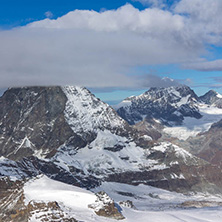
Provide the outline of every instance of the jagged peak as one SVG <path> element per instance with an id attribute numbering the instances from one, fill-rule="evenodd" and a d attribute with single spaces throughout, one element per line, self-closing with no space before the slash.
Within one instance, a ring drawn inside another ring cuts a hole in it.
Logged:
<path id="1" fill-rule="evenodd" d="M 199 97 L 200 100 L 205 103 L 208 104 L 212 105 L 212 104 L 220 102 L 222 99 L 222 95 L 217 92 L 213 90 L 209 90 L 208 92 L 203 95 Z"/>
<path id="2" fill-rule="evenodd" d="M 65 94 L 67 98 L 66 106 L 65 111 L 65 116 L 66 120 L 71 127 L 74 132 L 79 133 L 90 131 L 94 132 L 96 129 L 107 128 L 114 128 L 118 127 L 123 128 L 124 122 L 109 105 L 103 102 L 92 94 L 89 90 L 83 87 L 66 86 L 61 88 Z"/>
<path id="3" fill-rule="evenodd" d="M 139 99 L 149 99 L 154 100 L 163 98 L 166 100 L 176 100 L 180 99 L 184 97 L 190 96 L 190 99 L 198 101 L 199 99 L 197 95 L 195 93 L 189 86 L 183 85 L 182 84 L 180 85 L 165 87 L 152 87 L 144 93 L 138 96 L 135 96 L 130 99 L 130 101 Z M 126 99 L 123 101 L 127 101 Z M 129 99 L 128 100 L 129 102 Z"/>
<path id="4" fill-rule="evenodd" d="M 144 92 L 147 93 L 159 91 L 169 92 L 176 91 L 184 91 L 193 92 L 193 91 L 190 87 L 186 85 L 181 84 L 179 85 L 172 86 L 166 87 L 151 87 L 148 91 Z"/>
<path id="5" fill-rule="evenodd" d="M 215 94 L 215 97 L 218 93 L 214 90 L 209 90 L 209 91 L 204 94 L 205 95 L 203 95 L 199 97 L 204 97 L 208 95 L 210 95 L 214 96 Z"/>
<path id="6" fill-rule="evenodd" d="M 158 119 L 176 122 L 180 125 L 183 120 L 184 116 L 189 116 L 197 118 L 200 118 L 201 116 L 198 109 L 197 103 L 199 102 L 199 98 L 195 93 L 189 86 L 183 85 L 175 85 L 177 86 L 164 87 L 166 88 L 160 87 L 153 87 L 144 93 L 138 96 L 133 97 L 129 100 L 125 100 L 116 106 L 117 107 L 117 111 L 121 117 L 125 119 L 128 123 L 133 124 L 143 120 L 146 116 L 151 117 Z"/>

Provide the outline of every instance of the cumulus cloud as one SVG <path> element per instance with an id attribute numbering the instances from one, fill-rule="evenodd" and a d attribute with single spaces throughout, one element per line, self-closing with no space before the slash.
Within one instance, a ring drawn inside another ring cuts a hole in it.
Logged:
<path id="1" fill-rule="evenodd" d="M 104 31 L 108 32 L 119 31 L 130 31 L 139 34 L 152 35 L 157 37 L 161 34 L 168 35 L 182 30 L 184 26 L 184 20 L 182 16 L 174 14 L 170 12 L 155 8 L 148 8 L 142 11 L 135 8 L 132 5 L 128 4 L 123 6 L 116 10 L 109 10 L 101 12 L 92 11 L 86 10 L 77 10 L 70 12 L 64 16 L 55 20 L 46 19 L 41 21 L 34 22 L 28 25 L 28 27 L 36 28 L 59 29 L 84 29 L 96 31 Z"/>
<path id="2" fill-rule="evenodd" d="M 1 76 L 0 87 L 27 85 L 62 85 L 66 84 L 81 85 L 89 87 L 136 87 L 141 84 L 136 79 L 129 76 L 130 70 L 138 66 L 175 63 L 182 64 L 196 63 L 200 60 L 200 56 L 205 52 L 205 44 L 213 42 L 219 44 L 221 35 L 219 28 L 220 24 L 215 24 L 217 27 L 205 29 L 206 22 L 200 15 L 196 15 L 189 7 L 189 0 L 182 0 L 174 9 L 170 11 L 159 8 L 148 8 L 141 11 L 128 4 L 116 10 L 109 10 L 98 12 L 87 10 L 75 10 L 57 19 L 51 19 L 47 18 L 41 21 L 31 23 L 25 27 L 0 32 L 0 70 Z M 161 83 L 160 79 L 154 80 L 154 76 L 148 76 L 147 84 L 152 81 Z M 184 17 L 184 12 L 190 15 Z M 209 2 L 212 0 L 204 0 Z M 217 4 L 220 2 L 216 0 Z"/>

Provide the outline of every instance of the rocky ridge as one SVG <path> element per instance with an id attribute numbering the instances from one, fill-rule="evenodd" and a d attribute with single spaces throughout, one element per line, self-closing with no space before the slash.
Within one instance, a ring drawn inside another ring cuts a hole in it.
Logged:
<path id="1" fill-rule="evenodd" d="M 215 106 L 219 108 L 222 108 L 222 95 L 221 95 L 215 91 L 213 90 L 208 91 L 205 95 L 204 93 L 204 95 L 199 97 L 200 100 L 207 104 Z"/>
<path id="2" fill-rule="evenodd" d="M 115 107 L 118 114 L 130 124 L 132 125 L 145 119 L 145 118 L 150 119 L 154 118 L 160 120 L 164 124 L 170 125 L 172 123 L 177 124 L 181 124 L 185 117 L 201 118 L 197 104 L 199 100 L 198 96 L 188 86 L 182 85 L 180 86 L 176 86 L 165 88 L 151 88 L 147 91 L 139 96 L 135 96 L 127 98 L 125 100 Z"/>

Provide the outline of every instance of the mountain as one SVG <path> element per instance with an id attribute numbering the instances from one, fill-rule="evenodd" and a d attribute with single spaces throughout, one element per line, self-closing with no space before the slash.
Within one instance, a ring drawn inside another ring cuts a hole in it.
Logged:
<path id="1" fill-rule="evenodd" d="M 163 123 L 168 125 L 175 124 L 181 124 L 185 116 L 186 117 L 193 117 L 198 119 L 202 117 L 201 116 L 197 104 L 199 100 L 198 96 L 189 87 L 184 85 L 174 86 L 166 88 L 151 88 L 147 91 L 141 95 L 137 96 L 130 97 L 124 100 L 116 107 L 117 113 L 130 124 L 132 125 L 146 118 L 150 119 L 151 118 L 158 119 Z"/>
<path id="2" fill-rule="evenodd" d="M 5 157 L 0 160 L 3 169 L 9 169 L 0 172 L 2 175 L 20 178 L 36 176 L 42 174 L 61 181 L 79 186 L 88 188 L 96 186 L 103 180 L 116 181 L 132 184 L 136 183 L 132 176 L 142 183 L 172 190 L 185 191 L 205 188 L 202 182 L 207 180 L 203 180 L 201 174 L 201 179 L 194 180 L 192 176 L 184 177 L 188 169 L 196 168 L 197 165 L 208 166 L 205 162 L 197 160 L 194 156 L 187 154 L 186 151 L 169 143 L 155 143 L 161 135 L 154 133 L 153 129 L 137 130 L 129 125 L 109 106 L 98 99 L 84 87 L 35 87 L 13 88 L 6 91 L 0 100 L 1 118 L 1 147 L 0 154 Z M 185 96 L 192 105 L 197 99 L 194 93 L 185 86 L 176 88 L 180 94 Z M 167 89 L 162 92 L 158 90 L 160 95 L 174 96 L 171 102 L 181 102 L 182 98 L 176 99 L 176 93 L 172 87 L 169 94 Z M 154 94 L 153 89 L 147 95 L 151 94 L 159 98 L 158 94 Z M 157 171 L 162 173 L 154 181 Z M 194 175 L 203 173 L 195 172 Z M 131 178 L 125 182 L 125 178 Z M 181 186 L 177 188 L 178 182 Z M 175 167 L 176 165 L 185 167 Z"/>
<path id="3" fill-rule="evenodd" d="M 221 95 L 215 91 L 213 90 L 208 91 L 205 95 L 204 93 L 204 95 L 199 97 L 200 100 L 207 104 L 217 106 L 215 107 L 222 108 L 222 95 Z"/>
<path id="4" fill-rule="evenodd" d="M 79 87 L 26 87 L 22 88 L 12 88 L 6 91 L 0 99 L 0 133 L 1 137 L 0 144 L 0 155 L 16 160 L 32 155 L 40 157 L 50 157 L 54 155 L 59 147 L 64 144 L 72 145 L 77 149 L 83 147 L 89 142 L 93 141 L 96 136 L 96 132 L 100 129 L 108 129 L 112 132 L 119 134 L 126 132 L 126 124 L 115 112 L 112 108 L 98 99 L 90 93 L 87 89 Z"/>
<path id="5" fill-rule="evenodd" d="M 158 142 L 162 134 L 157 131 L 163 126 L 155 120 L 141 124 L 136 127 L 130 125 L 117 114 L 115 110 L 105 103 L 101 101 L 85 88 L 72 86 L 58 87 L 25 87 L 8 89 L 0 99 L 0 130 L 0 178 L 2 182 L 2 192 L 5 196 L 1 201 L 0 206 L 9 205 L 14 203 L 11 198 L 13 190 L 16 190 L 15 197 L 18 201 L 18 208 L 24 204 L 24 200 L 20 192 L 26 182 L 43 175 L 55 180 L 80 187 L 93 190 L 105 182 L 110 184 L 118 183 L 136 186 L 143 185 L 156 187 L 189 194 L 193 192 L 205 192 L 218 194 L 222 193 L 222 176 L 220 168 L 191 154 L 182 148 L 166 141 Z M 173 111 L 169 117 L 175 114 L 175 109 L 182 114 L 175 116 L 191 115 L 199 119 L 200 115 L 196 104 L 199 98 L 187 87 L 182 86 L 164 89 L 162 93 L 160 89 L 152 89 L 145 95 L 154 98 L 155 107 L 152 116 L 158 118 L 155 112 L 160 106 L 167 109 L 163 112 Z M 53 202 L 43 208 L 56 210 L 58 214 L 62 210 Z M 4 214 L 13 217 L 14 213 L 10 207 Z M 32 205 L 31 208 L 37 211 L 41 206 Z M 164 115 L 160 110 L 158 115 Z M 98 194 L 99 199 L 105 199 Z M 170 99 L 170 106 L 166 99 Z M 112 201 L 111 206 L 115 205 Z"/>

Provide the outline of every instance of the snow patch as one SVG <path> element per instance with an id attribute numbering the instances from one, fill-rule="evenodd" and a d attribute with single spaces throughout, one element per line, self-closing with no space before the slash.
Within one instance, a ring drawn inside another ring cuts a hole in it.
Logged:
<path id="1" fill-rule="evenodd" d="M 218 93 L 217 94 L 216 96 L 221 99 L 222 99 L 222 95 Z"/>

